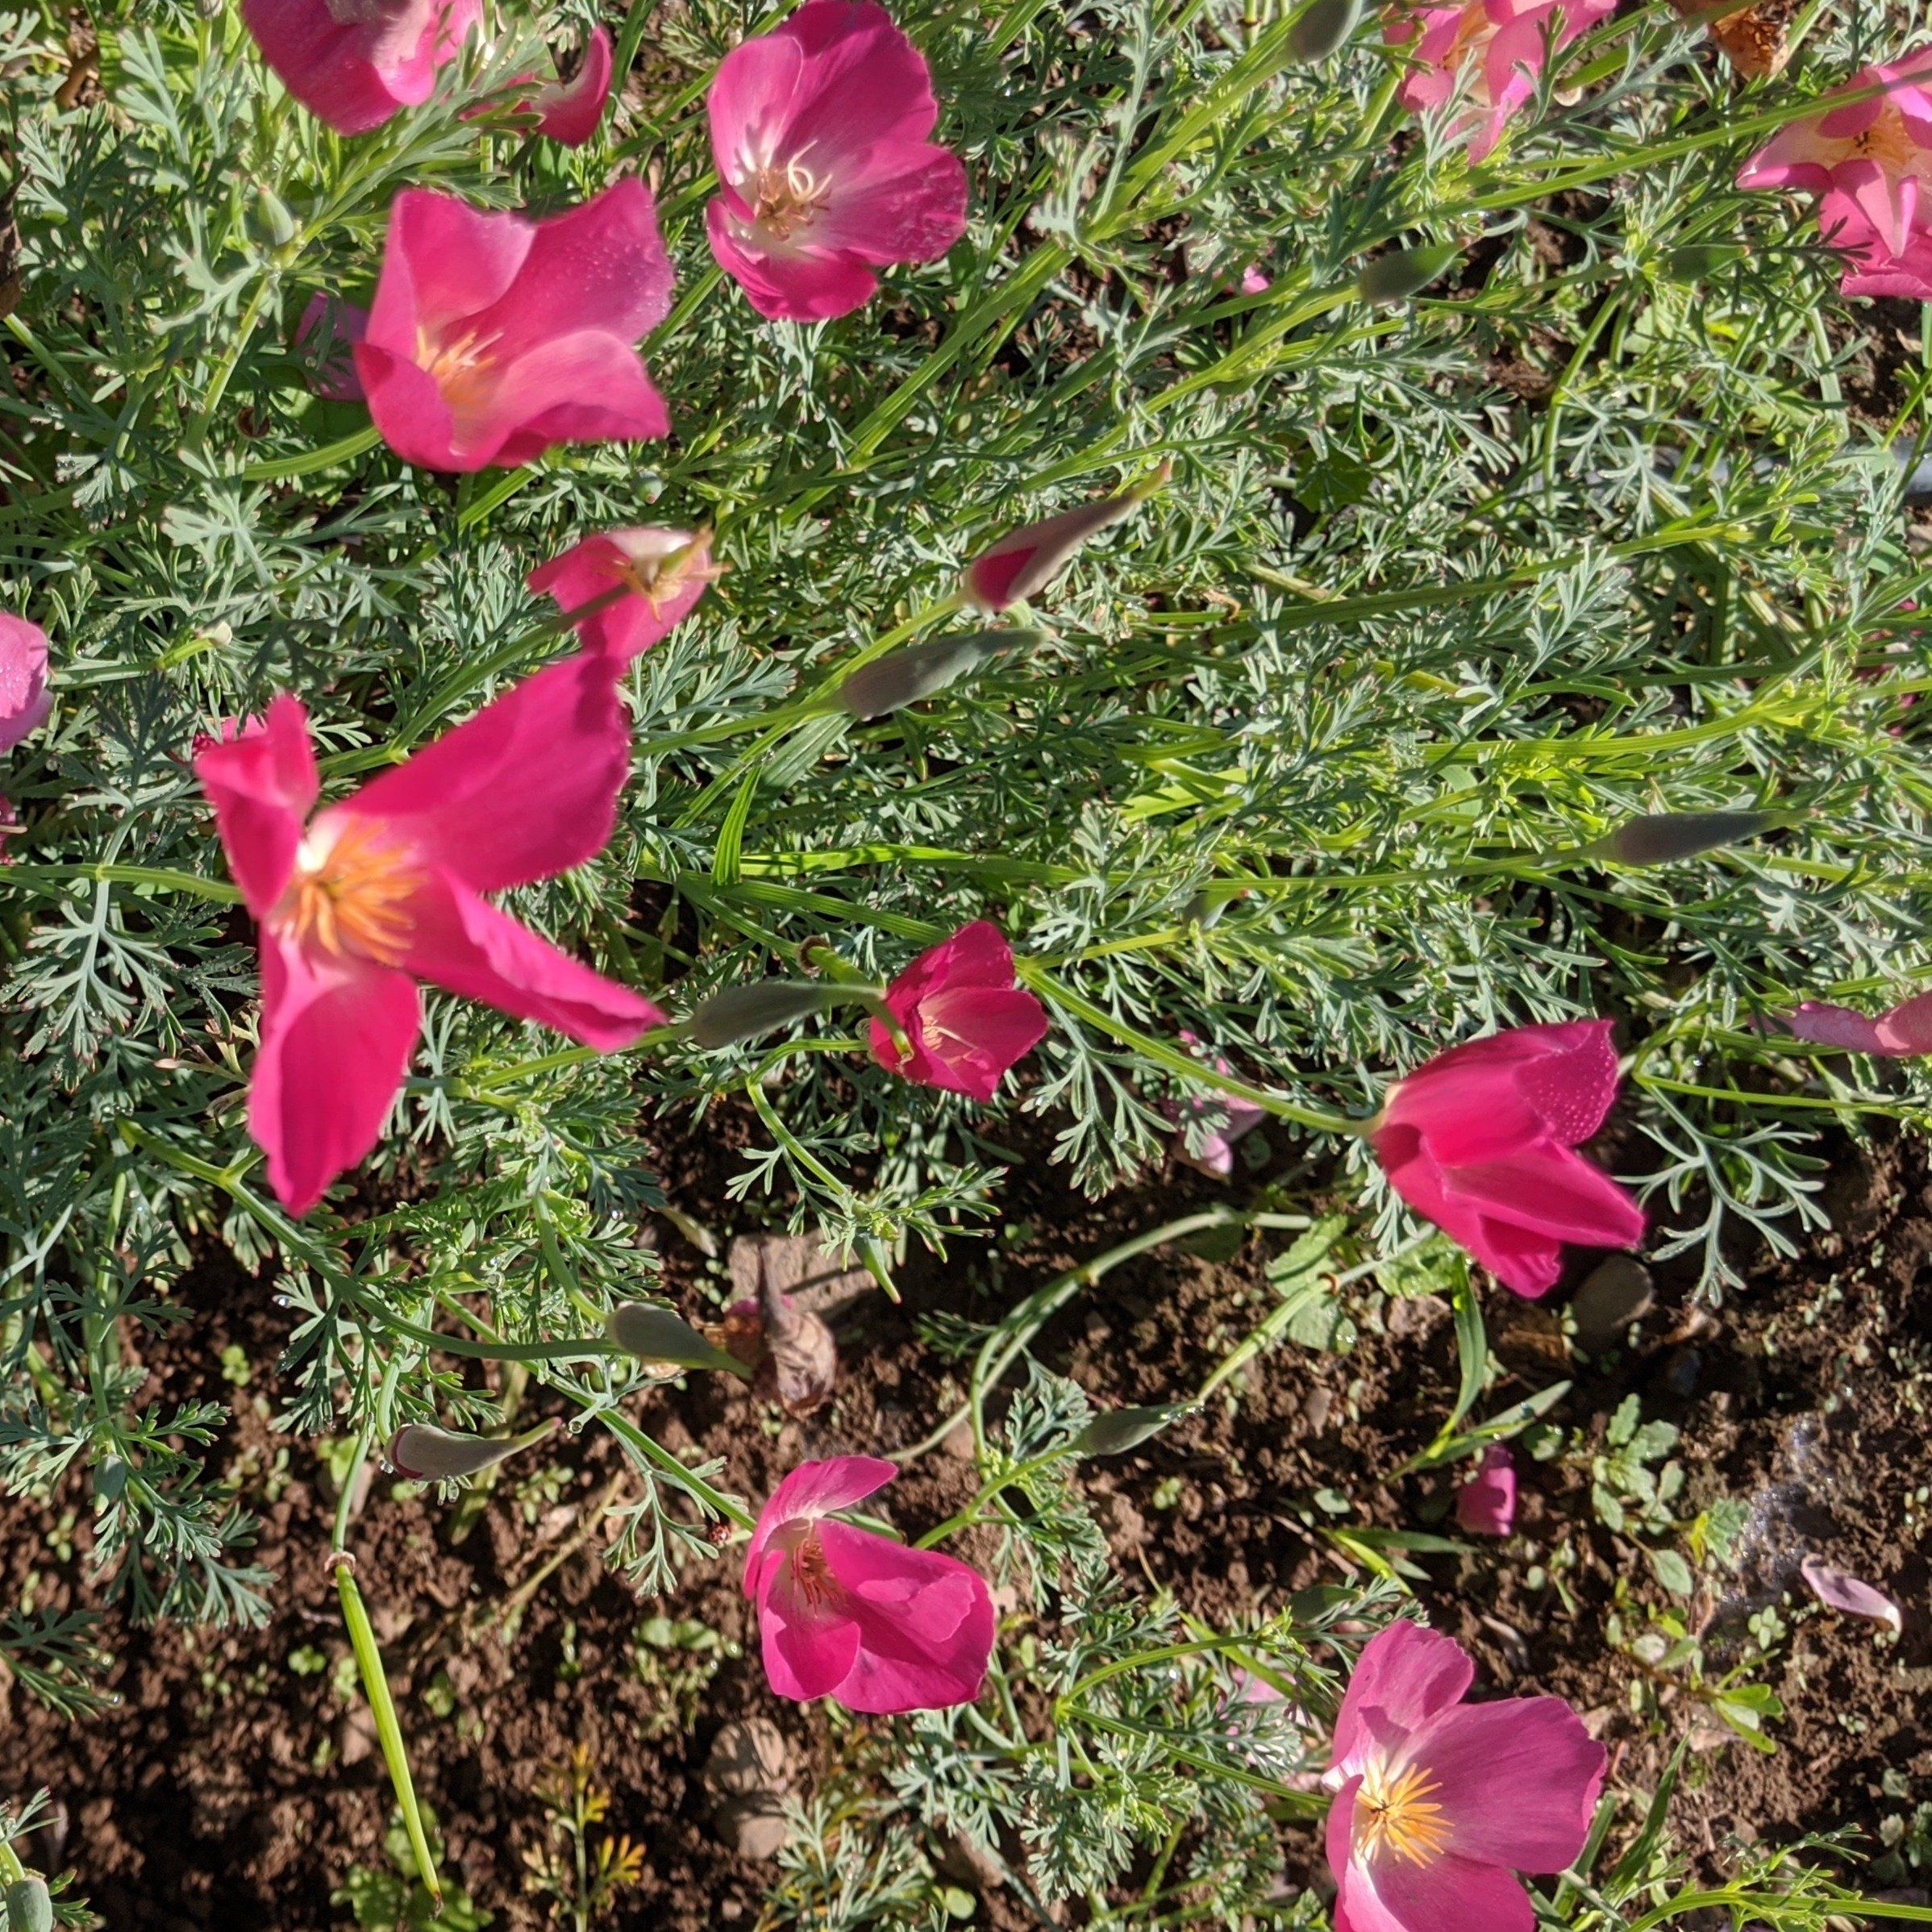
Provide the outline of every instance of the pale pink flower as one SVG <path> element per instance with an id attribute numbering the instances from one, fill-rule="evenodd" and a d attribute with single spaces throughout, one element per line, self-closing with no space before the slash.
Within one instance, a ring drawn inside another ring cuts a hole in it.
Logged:
<path id="1" fill-rule="evenodd" d="M 1480 162 L 1493 149 L 1509 119 L 1534 96 L 1546 56 L 1547 37 L 1553 31 L 1559 52 L 1614 13 L 1616 0 L 1464 0 L 1462 4 L 1409 6 L 1397 2 L 1386 15 L 1385 38 L 1391 45 L 1402 48 L 1414 65 L 1398 92 L 1401 103 L 1416 114 L 1455 104 L 1457 110 L 1450 135 L 1467 141 L 1471 160 Z"/>
<path id="2" fill-rule="evenodd" d="M 1885 1057 L 1902 1058 L 1932 1055 L 1932 992 L 1900 1002 L 1875 1019 L 1855 1010 L 1829 1002 L 1806 1001 L 1784 1022 L 1793 1036 L 1815 1043 Z"/>
<path id="3" fill-rule="evenodd" d="M 1847 293 L 1917 294 L 1926 263 L 1923 231 L 1932 222 L 1932 202 L 1921 207 L 1932 177 L 1932 46 L 1900 61 L 1862 69 L 1837 95 L 1877 87 L 1885 90 L 1784 126 L 1739 171 L 1737 185 L 1744 189 L 1797 189 L 1817 195 L 1820 232 L 1850 263 L 1844 285 Z"/>
<path id="4" fill-rule="evenodd" d="M 213 806 L 231 869 L 260 930 L 264 1010 L 249 1096 L 248 1130 L 267 1154 L 269 1184 L 292 1213 L 306 1213 L 338 1175 L 358 1164 L 375 1145 L 418 1035 L 418 980 L 551 1026 L 602 1051 L 625 1047 L 664 1016 L 647 999 L 602 976 L 489 904 L 483 897 L 582 864 L 608 842 L 629 764 L 629 731 L 612 660 L 586 652 L 543 670 L 345 800 L 314 811 L 320 785 L 302 704 L 286 694 L 273 700 L 264 719 L 197 744 L 194 769 Z"/>
<path id="5" fill-rule="evenodd" d="M 1885 1622 L 1897 1633 L 1902 1633 L 1903 1615 L 1898 1604 L 1876 1588 L 1847 1572 L 1829 1567 L 1813 1557 L 1806 1557 L 1800 1564 L 1800 1572 L 1808 1588 L 1822 1603 L 1841 1613 Z"/>
<path id="6" fill-rule="evenodd" d="M 978 1697 L 989 1668 L 996 1631 L 989 1586 L 968 1565 L 939 1552 L 919 1550 L 838 1521 L 834 1513 L 851 1509 L 899 1473 L 893 1463 L 870 1456 L 845 1456 L 800 1464 L 781 1484 L 762 1509 L 747 1550 L 743 1588 L 757 1605 L 763 1660 L 772 1688 L 781 1697 L 806 1702 L 828 1695 L 855 1712 L 888 1714 L 972 1703 Z"/>
<path id="7" fill-rule="evenodd" d="M 1467 1534 L 1500 1537 L 1508 1537 L 1513 1527 L 1517 1508 L 1518 1486 L 1514 1455 L 1505 1444 L 1489 1445 L 1479 1460 L 1475 1473 L 1456 1489 L 1454 1509 L 1458 1525 Z"/>
<path id="8" fill-rule="evenodd" d="M 46 634 L 37 626 L 23 618 L 0 612 L 0 752 L 9 751 L 46 722 L 53 702 L 48 688 L 49 645 Z"/>
<path id="9" fill-rule="evenodd" d="M 869 1049 L 878 1064 L 914 1081 L 984 1101 L 991 1100 L 1004 1073 L 1032 1050 L 1048 1030 L 1046 1010 L 1036 996 L 1017 985 L 1011 949 L 997 926 L 984 920 L 972 922 L 914 960 L 888 986 L 885 1001 L 906 1037 L 910 1053 L 902 1056 L 889 1029 L 877 1018 L 869 1022 Z"/>
<path id="10" fill-rule="evenodd" d="M 566 614 L 622 589 L 627 594 L 576 622 L 575 630 L 587 645 L 629 661 L 664 637 L 687 615 L 721 571 L 711 560 L 710 531 L 652 527 L 614 530 L 587 537 L 528 575 L 530 589 L 550 595 Z"/>
<path id="11" fill-rule="evenodd" d="M 1520 1026 L 1451 1049 L 1394 1084 L 1371 1131 L 1372 1144 L 1396 1192 L 1518 1294 L 1537 1299 L 1557 1284 L 1564 1243 L 1626 1249 L 1641 1243 L 1646 1225 L 1642 1210 L 1622 1188 L 1574 1150 L 1598 1131 L 1614 1100 L 1619 1075 L 1608 1020 Z"/>
<path id="12" fill-rule="evenodd" d="M 268 64 L 292 95 L 329 126 L 344 135 L 364 132 L 388 120 L 402 107 L 420 105 L 433 93 L 437 70 L 453 59 L 481 15 L 481 0 L 243 0 L 242 17 Z"/>
<path id="13" fill-rule="evenodd" d="M 298 324 L 294 341 L 297 350 L 306 350 L 319 336 L 324 344 L 323 358 L 311 371 L 310 383 L 316 394 L 328 401 L 358 402 L 365 400 L 353 358 L 353 348 L 367 333 L 368 310 L 336 296 L 318 293 L 311 296 Z"/>
<path id="14" fill-rule="evenodd" d="M 1565 1701 L 1552 1696 L 1465 1704 L 1474 1666 L 1458 1643 L 1409 1622 L 1397 1622 L 1364 1649 L 1338 1714 L 1327 1783 L 1337 1791 L 1326 1822 L 1326 1853 L 1339 1888 L 1332 1920 L 1336 1932 L 1534 1932 L 1535 1913 L 1514 1871 L 1547 1874 L 1566 1869 L 1583 1851 L 1606 1769 L 1606 1754 Z"/>
<path id="15" fill-rule="evenodd" d="M 926 62 L 881 6 L 866 0 L 810 0 L 773 30 L 734 48 L 720 64 L 707 96 L 712 145 L 722 190 L 707 206 L 707 229 L 713 254 L 764 316 L 815 322 L 860 308 L 876 292 L 880 265 L 932 260 L 945 254 L 965 230 L 966 173 L 956 155 L 929 140 L 938 116 Z"/>
<path id="16" fill-rule="evenodd" d="M 1178 1127 L 1172 1147 L 1176 1157 L 1217 1178 L 1227 1178 L 1233 1171 L 1235 1145 L 1267 1118 L 1266 1110 L 1236 1095 L 1192 1096 L 1180 1102 L 1168 1099 L 1161 1103 L 1161 1113 Z M 1198 1154 L 1189 1151 L 1189 1122 L 1199 1121 L 1204 1127 Z M 1201 1043 L 1191 1031 L 1183 1031 L 1180 1040 L 1198 1056 L 1201 1056 Z M 1215 1070 L 1226 1075 L 1233 1072 L 1226 1057 L 1217 1053 L 1210 1056 Z"/>
<path id="17" fill-rule="evenodd" d="M 365 335 L 353 352 L 373 419 L 389 445 L 407 460 L 448 472 L 521 465 L 563 443 L 659 438 L 669 433 L 668 413 L 635 345 L 668 312 L 672 277 L 647 186 L 630 177 L 581 206 L 545 219 L 480 210 L 453 197 L 418 189 L 402 191 L 392 206 L 383 264 Z"/>

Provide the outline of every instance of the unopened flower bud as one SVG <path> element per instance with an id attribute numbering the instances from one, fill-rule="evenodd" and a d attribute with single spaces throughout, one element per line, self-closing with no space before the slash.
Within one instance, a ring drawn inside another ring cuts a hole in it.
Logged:
<path id="1" fill-rule="evenodd" d="M 952 635 L 902 648 L 854 672 L 840 685 L 837 701 L 856 718 L 872 719 L 934 695 L 1006 647 L 1037 644 L 1042 635 L 1037 631 L 1014 629 L 978 631 Z"/>
<path id="2" fill-rule="evenodd" d="M 996 613 L 1033 596 L 1055 577 L 1083 544 L 1097 532 L 1126 516 L 1169 479 L 1172 465 L 1164 463 L 1151 478 L 1130 489 L 1007 532 L 968 566 L 962 580 L 965 601 L 975 608 Z"/>
<path id="3" fill-rule="evenodd" d="M 1751 838 L 1783 823 L 1783 814 L 1760 811 L 1716 811 L 1699 813 L 1647 814 L 1632 818 L 1584 850 L 1589 856 L 1634 867 L 1673 862 Z"/>
<path id="4" fill-rule="evenodd" d="M 1721 244 L 1681 245 L 1666 252 L 1659 266 L 1668 280 L 1693 285 L 1718 275 L 1737 264 L 1744 256 L 1740 247 Z"/>
<path id="5" fill-rule="evenodd" d="M 427 1425 L 410 1424 L 398 1430 L 387 1447 L 385 1459 L 398 1474 L 410 1480 L 449 1482 L 473 1476 L 500 1463 L 550 1434 L 556 1426 L 554 1418 L 523 1434 L 506 1439 L 487 1439 Z"/>
<path id="6" fill-rule="evenodd" d="M 8 1885 L 3 1895 L 6 1932 L 52 1932 L 56 1919 L 50 1892 L 44 1880 L 36 1875 L 30 1875 Z"/>
<path id="7" fill-rule="evenodd" d="M 654 1304 L 633 1301 L 618 1307 L 608 1318 L 607 1328 L 611 1339 L 622 1349 L 647 1363 L 675 1367 L 722 1370 L 742 1376 L 747 1372 L 744 1364 L 714 1344 L 670 1310 Z"/>
<path id="8" fill-rule="evenodd" d="M 1313 62 L 1324 58 L 1334 52 L 1351 34 L 1362 13 L 1363 0 L 1313 0 L 1289 30 L 1288 44 L 1293 54 L 1299 60 Z"/>
<path id="9" fill-rule="evenodd" d="M 791 1024 L 839 1003 L 847 997 L 835 986 L 805 982 L 769 980 L 727 989 L 710 997 L 698 1007 L 689 1022 L 689 1036 L 701 1048 L 716 1049 L 737 1043 Z"/>
<path id="10" fill-rule="evenodd" d="M 1158 1406 L 1119 1408 L 1097 1414 L 1073 1439 L 1071 1447 L 1076 1455 L 1104 1457 L 1126 1452 L 1160 1432 L 1187 1410 L 1188 1405 L 1168 1405 Z"/>
<path id="11" fill-rule="evenodd" d="M 1460 256 L 1460 248 L 1451 244 L 1397 251 L 1365 264 L 1358 275 L 1357 286 L 1363 300 L 1375 304 L 1390 305 L 1406 301 L 1434 283 Z"/>
<path id="12" fill-rule="evenodd" d="M 272 188 L 262 184 L 256 188 L 256 214 L 262 235 L 270 245 L 279 249 L 293 240 L 297 231 L 295 220 L 284 202 Z"/>

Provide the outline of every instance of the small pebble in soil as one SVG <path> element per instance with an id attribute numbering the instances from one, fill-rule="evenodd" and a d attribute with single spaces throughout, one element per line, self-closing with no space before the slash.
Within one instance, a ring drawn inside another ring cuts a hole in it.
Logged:
<path id="1" fill-rule="evenodd" d="M 1654 1288 L 1649 1269 L 1630 1255 L 1619 1254 L 1609 1255 L 1594 1269 L 1578 1289 L 1571 1305 L 1579 1345 L 1588 1353 L 1599 1353 L 1620 1341 L 1629 1327 L 1648 1313 L 1654 1304 Z"/>

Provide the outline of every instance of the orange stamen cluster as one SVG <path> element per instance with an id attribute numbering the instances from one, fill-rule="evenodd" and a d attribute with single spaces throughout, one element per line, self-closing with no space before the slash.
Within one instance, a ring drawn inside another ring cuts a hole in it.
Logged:
<path id="1" fill-rule="evenodd" d="M 1422 1863 L 1443 1854 L 1451 1835 L 1442 1805 L 1430 1797 L 1440 1787 L 1423 1767 L 1414 1766 L 1395 1775 L 1386 1767 L 1374 1768 L 1365 1773 L 1357 1795 L 1355 1818 L 1356 1851 L 1364 1859 L 1372 1861 L 1384 1852 L 1411 1863 Z"/>
<path id="2" fill-rule="evenodd" d="M 321 857 L 306 864 L 301 858 L 277 914 L 282 927 L 299 945 L 339 957 L 357 956 L 389 968 L 401 964 L 414 929 L 408 902 L 423 881 L 407 847 L 396 843 L 381 823 L 351 818 Z"/>
<path id="3" fill-rule="evenodd" d="M 827 1556 L 815 1530 L 808 1530 L 791 1551 L 793 1576 L 801 1595 L 814 1605 L 823 1603 L 834 1593 L 835 1586 Z"/>
<path id="4" fill-rule="evenodd" d="M 830 182 L 820 181 L 796 156 L 782 164 L 759 168 L 752 187 L 753 221 L 776 239 L 789 240 L 797 229 L 806 225 L 822 211 L 830 197 Z"/>

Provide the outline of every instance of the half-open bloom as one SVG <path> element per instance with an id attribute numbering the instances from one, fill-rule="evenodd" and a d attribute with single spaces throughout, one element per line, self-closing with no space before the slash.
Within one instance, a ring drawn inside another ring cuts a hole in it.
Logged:
<path id="1" fill-rule="evenodd" d="M 1829 1002 L 1805 1001 L 1784 1022 L 1794 1036 L 1809 1042 L 1884 1057 L 1906 1058 L 1932 1054 L 1932 992 L 1903 1001 L 1874 1018 L 1856 1010 Z"/>
<path id="2" fill-rule="evenodd" d="M 1235 1145 L 1267 1118 L 1266 1110 L 1236 1095 L 1193 1095 L 1180 1101 L 1163 1101 L 1160 1111 L 1177 1126 L 1172 1149 L 1176 1157 L 1214 1176 L 1226 1179 L 1233 1172 Z M 1199 1057 L 1210 1057 L 1216 1071 L 1226 1075 L 1233 1071 L 1223 1055 L 1204 1055 L 1201 1041 L 1189 1031 L 1180 1035 L 1182 1043 Z M 1190 1127 L 1193 1128 L 1200 1151 L 1189 1151 Z"/>
<path id="3" fill-rule="evenodd" d="M 1168 481 L 1172 465 L 1164 462 L 1151 477 L 1132 488 L 1006 532 L 968 564 L 963 576 L 962 592 L 968 604 L 991 614 L 1033 597 L 1055 578 L 1083 545 L 1101 531 L 1126 517 Z"/>
<path id="4" fill-rule="evenodd" d="M 991 1099 L 1003 1075 L 1043 1038 L 1048 1025 L 1045 1008 L 1035 995 L 1017 985 L 1011 948 L 997 926 L 982 919 L 971 922 L 914 960 L 886 988 L 885 1003 L 906 1036 L 910 1051 L 902 1056 L 889 1028 L 878 1018 L 869 1022 L 869 1046 L 877 1063 L 917 1082 L 984 1101 Z"/>
<path id="5" fill-rule="evenodd" d="M 1518 1501 L 1518 1485 L 1514 1455 L 1505 1444 L 1493 1443 L 1485 1449 L 1473 1475 L 1457 1489 L 1454 1508 L 1458 1525 L 1465 1533 L 1505 1538 L 1513 1528 Z"/>
<path id="6" fill-rule="evenodd" d="M 722 570 L 711 560 L 710 531 L 652 527 L 617 529 L 589 536 L 531 573 L 527 581 L 531 591 L 550 595 L 566 614 L 622 590 L 625 594 L 576 622 L 574 627 L 586 645 L 629 661 L 664 637 L 688 614 Z"/>
<path id="7" fill-rule="evenodd" d="M 1530 1299 L 1547 1294 L 1560 1276 L 1564 1243 L 1622 1249 L 1640 1244 L 1646 1226 L 1642 1210 L 1622 1187 L 1574 1150 L 1599 1130 L 1615 1098 L 1619 1078 L 1609 1021 L 1526 1025 L 1469 1042 L 1440 1055 L 1393 1085 L 1371 1131 L 1372 1144 L 1393 1188 L 1411 1207 L 1444 1230 L 1508 1287 Z"/>
<path id="8" fill-rule="evenodd" d="M 668 434 L 669 415 L 635 344 L 668 312 L 672 277 L 648 187 L 634 177 L 618 181 L 590 202 L 544 220 L 477 210 L 456 198 L 423 189 L 404 189 L 392 206 L 382 267 L 364 337 L 353 350 L 373 420 L 391 447 L 407 460 L 448 472 L 521 465 L 560 443 L 647 439 Z"/>
<path id="9" fill-rule="evenodd" d="M 1389 12 L 1384 36 L 1391 45 L 1403 48 L 1414 65 L 1398 92 L 1402 106 L 1416 114 L 1455 104 L 1458 110 L 1449 131 L 1452 138 L 1466 140 L 1472 161 L 1482 161 L 1495 147 L 1508 120 L 1535 94 L 1551 31 L 1559 52 L 1609 17 L 1615 10 L 1614 0 L 1464 0 L 1462 4 L 1409 6 L 1397 2 Z"/>
<path id="10" fill-rule="evenodd" d="M 1744 189 L 1797 189 L 1816 195 L 1821 235 L 1849 262 L 1844 287 L 1849 293 L 1932 294 L 1932 284 L 1925 284 L 1925 230 L 1932 225 L 1932 202 L 1926 194 L 1932 177 L 1932 46 L 1897 63 L 1862 69 L 1837 94 L 1879 88 L 1867 97 L 1786 125 L 1739 170 L 1737 185 Z"/>
<path id="11" fill-rule="evenodd" d="M 1511 1872 L 1551 1873 L 1567 1868 L 1582 1851 L 1606 1770 L 1606 1755 L 1564 1700 L 1547 1696 L 1474 1705 L 1464 1702 L 1474 1675 L 1471 1658 L 1453 1640 L 1404 1621 L 1382 1631 L 1364 1649 L 1338 1714 L 1327 1781 L 1337 1792 L 1326 1824 L 1326 1854 L 1338 1885 L 1334 1932 L 1532 1932 L 1536 1919 L 1526 1892 Z"/>
<path id="12" fill-rule="evenodd" d="M 986 1582 L 965 1564 L 939 1552 L 916 1549 L 836 1520 L 835 1512 L 851 1509 L 899 1473 L 891 1462 L 864 1455 L 802 1464 L 786 1476 L 764 1505 L 747 1550 L 743 1590 L 757 1605 L 763 1659 L 772 1688 L 781 1696 L 806 1702 L 828 1695 L 854 1711 L 883 1714 L 944 1708 L 976 1700 L 989 1668 L 995 1632 L 994 1610 Z"/>
<path id="13" fill-rule="evenodd" d="M 458 56 L 463 41 L 481 16 L 481 0 L 243 0 L 243 19 L 269 65 L 289 93 L 331 128 L 346 135 L 364 132 L 385 123 L 404 106 L 419 105 L 431 97 L 438 69 Z"/>
<path id="14" fill-rule="evenodd" d="M 9 751 L 45 722 L 52 710 L 52 698 L 48 689 L 48 641 L 44 631 L 25 618 L 0 612 L 0 752 Z"/>
<path id="15" fill-rule="evenodd" d="M 814 322 L 842 315 L 863 306 L 876 291 L 880 265 L 935 260 L 964 232 L 967 189 L 964 168 L 952 152 L 929 140 L 938 113 L 926 62 L 882 7 L 869 0 L 810 0 L 769 33 L 739 44 L 721 63 L 707 94 L 712 144 L 722 190 L 707 206 L 707 230 L 714 256 L 764 316 Z"/>
<path id="16" fill-rule="evenodd" d="M 260 930 L 264 1010 L 249 1096 L 248 1130 L 267 1154 L 269 1184 L 292 1213 L 306 1213 L 338 1175 L 360 1162 L 375 1145 L 418 1039 L 418 980 L 544 1024 L 600 1051 L 624 1047 L 664 1015 L 643 997 L 602 976 L 489 904 L 483 897 L 581 864 L 608 842 L 629 763 L 629 731 L 612 660 L 585 652 L 540 672 L 349 797 L 314 811 L 320 785 L 302 704 L 283 694 L 261 719 L 196 746 L 195 771 L 212 804 L 231 869 Z"/>

